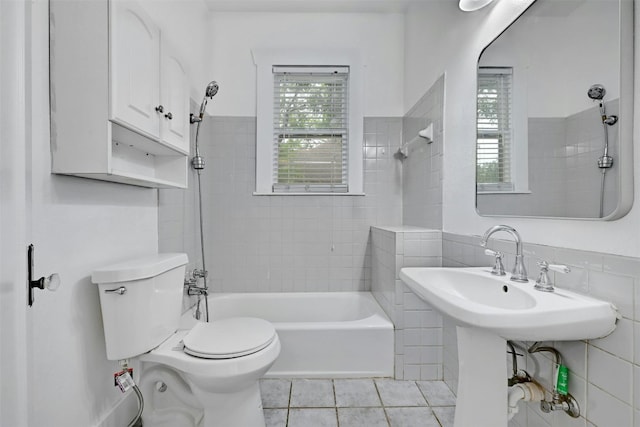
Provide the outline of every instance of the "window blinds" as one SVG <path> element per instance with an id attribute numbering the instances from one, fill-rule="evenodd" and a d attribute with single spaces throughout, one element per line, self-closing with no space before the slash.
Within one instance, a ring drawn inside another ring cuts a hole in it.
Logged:
<path id="1" fill-rule="evenodd" d="M 478 191 L 513 191 L 514 187 L 511 177 L 512 149 L 512 68 L 488 68 L 480 67 L 478 74 L 477 114 L 477 155 L 476 159 L 477 173 Z"/>
<path id="2" fill-rule="evenodd" d="M 273 70 L 274 79 L 273 168 L 273 192 L 348 192 L 348 90 L 349 67 L 289 67 L 275 66 Z"/>

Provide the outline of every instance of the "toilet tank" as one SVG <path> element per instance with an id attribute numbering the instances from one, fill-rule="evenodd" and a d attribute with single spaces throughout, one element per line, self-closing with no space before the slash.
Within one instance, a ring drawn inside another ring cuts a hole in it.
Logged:
<path id="1" fill-rule="evenodd" d="M 156 347 L 176 331 L 180 321 L 182 306 L 183 285 L 186 265 L 188 261 L 187 255 L 182 253 L 164 253 L 134 259 L 95 270 L 92 274 L 92 282 L 98 285 L 104 330 L 107 356 L 108 360 L 118 360 L 135 357 Z"/>

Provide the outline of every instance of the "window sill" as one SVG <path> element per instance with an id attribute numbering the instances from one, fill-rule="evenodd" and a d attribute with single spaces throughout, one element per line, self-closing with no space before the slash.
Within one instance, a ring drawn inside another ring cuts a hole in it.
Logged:
<path id="1" fill-rule="evenodd" d="M 343 192 L 341 193 L 337 192 L 333 193 L 329 192 L 276 192 L 252 192 L 253 196 L 365 196 L 365 193 Z"/>
<path id="2" fill-rule="evenodd" d="M 507 191 L 499 191 L 495 190 L 497 191 L 477 191 L 477 194 L 480 195 L 502 194 L 506 194 L 504 195 L 511 194 L 511 195 L 518 194 L 531 194 L 533 193 L 529 190 L 525 190 Z"/>

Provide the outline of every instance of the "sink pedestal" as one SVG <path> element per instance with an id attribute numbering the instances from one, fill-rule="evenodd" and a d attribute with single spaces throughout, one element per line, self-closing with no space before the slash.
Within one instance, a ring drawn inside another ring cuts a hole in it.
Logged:
<path id="1" fill-rule="evenodd" d="M 508 422 L 507 415 L 507 371 L 506 340 L 495 334 L 482 329 L 457 326 L 457 337 L 459 366 L 458 389 L 454 427 L 506 427 Z"/>

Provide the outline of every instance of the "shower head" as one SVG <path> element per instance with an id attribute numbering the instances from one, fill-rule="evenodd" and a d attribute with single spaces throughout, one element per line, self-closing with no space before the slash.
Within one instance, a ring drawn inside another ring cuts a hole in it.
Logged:
<path id="1" fill-rule="evenodd" d="M 589 89 L 587 93 L 588 97 L 592 99 L 593 100 L 602 100 L 604 97 L 606 93 L 605 87 L 599 84 L 593 84 Z"/>
<path id="2" fill-rule="evenodd" d="M 205 95 L 201 104 L 199 115 L 200 120 L 203 118 L 207 103 L 207 98 L 212 99 L 217 93 L 219 89 L 219 84 L 215 81 L 211 81 L 207 86 L 205 90 Z"/>
<path id="3" fill-rule="evenodd" d="M 603 124 L 611 126 L 617 123 L 618 117 L 614 115 L 609 116 L 606 114 L 605 107 L 603 100 L 606 93 L 604 86 L 599 84 L 593 84 L 589 89 L 587 93 L 588 97 L 595 101 L 599 102 L 598 108 L 599 107 L 600 114 Z"/>
<path id="4" fill-rule="evenodd" d="M 217 93 L 219 89 L 219 84 L 215 81 L 211 81 L 207 86 L 205 90 L 205 98 L 213 98 Z"/>
<path id="5" fill-rule="evenodd" d="M 199 122 L 203 119 L 208 100 L 214 97 L 218 93 L 219 87 L 218 83 L 215 81 L 211 81 L 207 86 L 205 90 L 205 94 L 202 101 L 199 111 L 199 114 L 196 116 L 192 114 L 191 117 L 191 123 L 195 123 Z"/>

